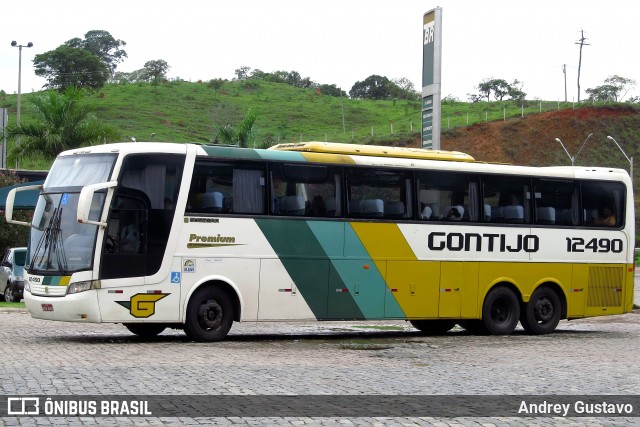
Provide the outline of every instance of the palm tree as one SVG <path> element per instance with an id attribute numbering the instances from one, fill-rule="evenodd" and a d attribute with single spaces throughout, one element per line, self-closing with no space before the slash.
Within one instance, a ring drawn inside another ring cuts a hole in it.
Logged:
<path id="1" fill-rule="evenodd" d="M 231 145 L 236 145 L 243 148 L 248 148 L 253 137 L 253 128 L 257 118 L 256 114 L 249 110 L 237 127 L 228 124 L 224 126 L 218 126 L 218 139 L 221 143 Z"/>
<path id="2" fill-rule="evenodd" d="M 50 90 L 44 94 L 36 97 L 31 100 L 37 116 L 35 121 L 6 127 L 6 134 L 9 140 L 15 142 L 9 151 L 9 155 L 14 158 L 19 158 L 27 154 L 31 156 L 40 156 L 46 159 L 53 159 L 61 152 L 66 150 L 85 146 L 117 141 L 120 139 L 120 131 L 114 127 L 100 121 L 92 114 L 92 108 L 81 103 L 83 96 L 83 91 L 76 87 L 68 87 L 64 92 L 60 93 L 54 90 Z"/>

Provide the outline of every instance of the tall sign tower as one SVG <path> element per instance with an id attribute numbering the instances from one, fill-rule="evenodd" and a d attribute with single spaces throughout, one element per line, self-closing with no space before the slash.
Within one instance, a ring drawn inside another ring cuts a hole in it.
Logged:
<path id="1" fill-rule="evenodd" d="M 440 150 L 441 114 L 441 62 L 442 40 L 442 8 L 438 7 L 424 14 L 423 19 L 423 62 L 422 85 L 422 148 Z"/>

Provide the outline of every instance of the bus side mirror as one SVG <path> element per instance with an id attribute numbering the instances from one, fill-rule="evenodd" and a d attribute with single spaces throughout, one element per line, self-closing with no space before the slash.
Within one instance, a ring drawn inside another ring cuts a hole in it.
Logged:
<path id="1" fill-rule="evenodd" d="M 5 217 L 7 222 L 13 224 L 28 226 L 32 224 L 29 222 L 13 220 L 13 214 L 15 199 L 17 192 L 21 191 L 38 190 L 42 189 L 42 185 L 32 185 L 28 186 L 17 187 L 12 189 L 8 193 L 5 205 Z"/>
<path id="2" fill-rule="evenodd" d="M 81 191 L 78 202 L 77 215 L 77 221 L 80 223 L 97 225 L 105 228 L 107 224 L 104 222 L 89 220 L 89 217 L 94 195 L 95 192 L 101 190 L 111 188 L 117 186 L 117 181 L 111 181 L 109 182 L 101 183 L 84 186 Z"/>

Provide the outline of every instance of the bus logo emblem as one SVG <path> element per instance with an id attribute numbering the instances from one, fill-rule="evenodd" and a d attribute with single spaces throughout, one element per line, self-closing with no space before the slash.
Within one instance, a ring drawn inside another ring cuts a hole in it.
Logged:
<path id="1" fill-rule="evenodd" d="M 140 318 L 148 318 L 155 314 L 155 310 L 156 302 L 171 294 L 168 293 L 139 293 L 132 296 L 129 301 L 114 301 L 118 304 L 128 309 L 133 317 Z"/>

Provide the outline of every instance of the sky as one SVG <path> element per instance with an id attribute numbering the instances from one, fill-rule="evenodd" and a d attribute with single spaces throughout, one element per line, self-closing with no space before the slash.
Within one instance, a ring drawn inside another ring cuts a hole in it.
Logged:
<path id="1" fill-rule="evenodd" d="M 583 47 L 580 83 L 582 100 L 586 98 L 585 89 L 602 85 L 607 77 L 617 75 L 637 81 L 638 85 L 625 96 L 640 96 L 640 49 L 637 39 L 640 4 L 637 0 L 615 0 L 608 2 L 588 0 L 289 0 L 114 0 L 98 3 L 81 0 L 23 0 L 2 3 L 0 7 L 0 89 L 10 94 L 18 92 L 19 49 L 11 46 L 12 39 L 23 45 L 32 42 L 34 47 L 22 49 L 21 92 L 25 93 L 41 90 L 46 81 L 33 73 L 33 55 L 53 50 L 67 41 L 93 30 L 106 30 L 115 38 L 126 42 L 127 57 L 116 70 L 127 72 L 141 69 L 146 61 L 161 59 L 169 63 L 168 77 L 194 81 L 218 78 L 233 79 L 237 68 L 245 66 L 267 72 L 294 70 L 320 84 L 335 84 L 348 92 L 355 83 L 375 73 L 392 79 L 407 77 L 419 91 L 422 85 L 422 22 L 424 14 L 435 7 L 442 7 L 442 97 L 450 95 L 467 102 L 469 93 L 477 93 L 476 85 L 487 77 L 521 81 L 528 99 L 565 100 L 565 64 L 568 101 L 576 100 L 580 37 L 583 29 L 587 44 Z"/>

